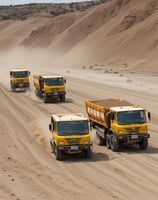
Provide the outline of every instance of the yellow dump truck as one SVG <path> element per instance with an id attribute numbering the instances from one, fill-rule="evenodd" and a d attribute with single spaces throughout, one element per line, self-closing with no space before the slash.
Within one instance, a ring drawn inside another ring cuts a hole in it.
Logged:
<path id="1" fill-rule="evenodd" d="M 148 132 L 148 128 L 147 115 L 149 121 L 151 117 L 150 112 L 146 112 L 143 108 L 138 105 L 133 104 L 128 102 L 124 100 L 116 99 L 102 99 L 104 100 L 89 101 L 85 101 L 86 110 L 92 127 L 96 129 L 96 133 L 97 143 L 100 145 L 105 144 L 108 148 L 113 150 L 111 151 L 119 151 L 121 145 L 138 144 L 141 149 L 146 149 L 148 146 L 148 138 L 151 136 Z"/>
<path id="2" fill-rule="evenodd" d="M 28 69 L 22 68 L 18 68 L 10 70 L 10 86 L 12 91 L 16 91 L 16 89 L 28 89 L 30 86 L 30 81 L 29 79 L 30 71 L 26 70 Z"/>
<path id="3" fill-rule="evenodd" d="M 64 153 L 82 153 L 84 154 L 86 158 L 91 158 L 92 152 L 92 145 L 90 137 L 90 125 L 88 119 L 83 116 L 82 114 L 78 113 L 72 113 L 68 114 L 52 114 L 51 117 L 51 122 L 49 125 L 49 130 L 51 131 L 52 137 L 50 140 L 50 144 L 52 149 L 52 152 L 55 153 L 56 159 L 57 160 L 62 160 L 64 156 Z"/>
<path id="4" fill-rule="evenodd" d="M 66 93 L 65 88 L 66 79 L 63 77 L 59 75 L 54 74 L 52 75 L 34 75 L 33 77 L 33 81 L 35 89 L 36 95 L 42 98 L 43 98 L 44 103 L 47 103 L 52 101 L 53 100 L 60 100 L 61 102 L 65 102 L 65 97 Z"/>

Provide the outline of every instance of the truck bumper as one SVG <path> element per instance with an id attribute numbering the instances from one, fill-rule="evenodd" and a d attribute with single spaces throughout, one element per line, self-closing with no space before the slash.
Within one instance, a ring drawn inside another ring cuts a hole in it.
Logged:
<path id="1" fill-rule="evenodd" d="M 65 92 L 52 92 L 50 93 L 46 93 L 46 96 L 50 98 L 57 98 L 62 95 L 65 95 L 67 93 Z"/>
<path id="2" fill-rule="evenodd" d="M 92 148 L 92 144 L 86 144 L 84 145 L 77 144 L 73 145 L 69 145 L 61 146 L 57 146 L 58 150 L 61 150 L 67 152 L 72 152 L 85 151 L 90 150 Z"/>
<path id="3" fill-rule="evenodd" d="M 13 84 L 13 87 L 18 88 L 28 88 L 29 87 L 29 83 L 19 82 L 21 83 L 17 83 Z"/>
<path id="4" fill-rule="evenodd" d="M 134 142 L 136 142 L 142 140 L 144 138 L 150 138 L 150 134 L 146 133 L 147 134 L 135 134 L 123 135 L 117 136 L 118 140 L 123 143 Z"/>

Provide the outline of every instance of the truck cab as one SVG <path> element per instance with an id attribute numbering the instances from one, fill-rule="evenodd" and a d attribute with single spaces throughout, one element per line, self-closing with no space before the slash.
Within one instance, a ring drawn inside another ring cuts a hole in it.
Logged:
<path id="1" fill-rule="evenodd" d="M 135 106 L 122 106 L 120 107 L 111 107 L 110 110 L 110 115 L 111 113 L 110 120 L 110 125 L 109 130 L 107 135 L 107 139 L 109 142 L 107 141 L 107 145 L 108 147 L 110 143 L 112 148 L 112 149 L 117 150 L 121 144 L 138 144 L 140 147 L 140 149 L 146 149 L 148 145 L 148 139 L 150 135 L 149 136 L 148 129 L 148 124 L 147 119 L 146 112 L 143 108 Z M 149 120 L 150 118 L 150 114 L 148 114 Z"/>
<path id="2" fill-rule="evenodd" d="M 82 153 L 84 154 L 86 158 L 91 158 L 92 152 L 92 144 L 90 136 L 90 129 L 89 122 L 87 118 L 83 117 L 83 115 L 79 113 L 72 113 L 68 114 L 55 114 L 51 115 L 51 122 L 49 125 L 49 129 L 52 135 L 52 138 L 50 139 L 50 143 L 52 150 L 55 154 L 56 158 L 56 160 L 62 160 L 64 156 L 64 153 Z"/>
<path id="3" fill-rule="evenodd" d="M 13 92 L 17 90 L 15 89 L 28 89 L 30 86 L 29 75 L 30 77 L 30 71 L 26 70 L 28 69 L 22 68 L 18 68 L 10 70 L 10 85 L 11 89 Z"/>
<path id="4" fill-rule="evenodd" d="M 60 100 L 61 102 L 65 102 L 65 97 L 66 93 L 65 88 L 66 79 L 63 77 L 59 75 L 54 74 L 52 75 L 35 75 L 33 76 L 33 80 L 35 88 L 36 95 L 43 98 L 44 103 L 47 103 L 53 100 Z"/>

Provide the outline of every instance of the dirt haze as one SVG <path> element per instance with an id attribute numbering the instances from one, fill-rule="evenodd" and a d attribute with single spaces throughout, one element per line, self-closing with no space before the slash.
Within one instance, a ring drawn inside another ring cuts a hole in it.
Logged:
<path id="1" fill-rule="evenodd" d="M 0 21 L 0 50 L 4 52 L 4 48 L 8 51 L 17 47 L 17 45 L 26 47 L 30 49 L 35 49 L 40 48 L 45 51 L 46 50 L 57 59 L 62 60 L 65 64 L 65 59 L 68 65 L 78 66 L 79 65 L 92 65 L 99 63 L 107 66 L 103 68 L 119 67 L 118 68 L 127 71 L 125 70 L 135 71 L 135 67 L 141 71 L 142 65 L 144 70 L 148 70 L 148 64 L 156 71 L 157 59 L 157 33 L 158 35 L 157 16 L 158 2 L 155 0 L 120 0 L 113 0 L 95 7 L 93 7 L 87 10 L 53 17 L 47 14 L 43 14 L 31 17 L 25 20 L 5 21 Z"/>
<path id="2" fill-rule="evenodd" d="M 108 200 L 157 200 L 158 192 L 158 136 L 157 132 L 158 110 L 157 100 L 158 96 L 157 40 L 158 32 L 158 2 L 154 0 L 112 0 L 106 3 L 93 7 L 87 10 L 62 15 L 55 17 L 48 15 L 48 13 L 32 16 L 24 20 L 8 20 L 0 21 L 0 96 L 1 102 L 0 113 L 0 200 L 68 200 L 72 199 L 79 200 L 83 199 Z M 64 161 L 56 161 L 54 156 L 51 152 L 49 141 L 51 135 L 48 128 L 50 121 L 50 114 L 55 113 L 81 112 L 86 116 L 84 100 L 99 100 L 107 98 L 119 98 L 140 105 L 151 112 L 152 119 L 149 123 L 149 129 L 150 137 L 148 150 L 140 150 L 137 146 L 133 146 L 121 148 L 120 152 L 113 152 L 104 146 L 98 146 L 96 142 L 95 131 L 90 132 L 94 145 L 92 159 L 86 160 L 80 155 L 68 155 Z M 63 75 L 66 79 L 66 102 L 45 104 L 35 94 L 32 78 L 33 74 L 40 73 L 55 73 Z M 12 67 L 27 67 L 31 72 L 31 86 L 28 92 L 11 92 L 10 88 L 9 71 Z"/>

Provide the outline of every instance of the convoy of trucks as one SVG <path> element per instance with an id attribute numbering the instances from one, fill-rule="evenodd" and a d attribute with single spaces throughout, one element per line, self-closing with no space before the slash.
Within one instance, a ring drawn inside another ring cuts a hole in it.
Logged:
<path id="1" fill-rule="evenodd" d="M 29 79 L 30 71 L 26 70 L 28 69 L 22 68 L 18 68 L 10 70 L 10 83 L 11 91 L 15 92 L 17 88 L 18 89 L 25 89 L 25 90 L 29 88 L 30 86 L 30 81 Z"/>
<path id="2" fill-rule="evenodd" d="M 147 115 L 150 121 L 150 112 L 148 112 L 146 117 L 146 112 L 143 108 L 138 105 L 133 104 L 128 102 L 124 100 L 116 99 L 102 99 L 104 100 L 89 101 L 85 101 L 85 105 L 88 116 L 92 127 L 96 130 L 96 136 L 98 145 L 106 144 L 107 148 L 111 149 L 113 151 L 119 151 L 121 145 L 138 144 L 141 149 L 146 149 L 148 146 L 148 138 L 151 136 L 148 132 L 148 128 Z"/>
<path id="3" fill-rule="evenodd" d="M 92 152 L 92 144 L 90 136 L 90 127 L 88 119 L 83 116 L 82 114 L 78 113 L 71 113 L 69 114 L 55 114 L 51 115 L 51 122 L 49 125 L 49 130 L 51 131 L 52 137 L 50 140 L 50 144 L 52 149 L 52 152 L 54 152 L 57 160 L 62 160 L 64 157 L 64 153 L 82 153 L 84 154 L 86 158 L 91 158 Z"/>
<path id="4" fill-rule="evenodd" d="M 65 97 L 66 93 L 65 88 L 66 79 L 63 78 L 65 77 L 58 75 L 55 74 L 51 75 L 34 75 L 33 77 L 33 81 L 35 89 L 36 95 L 43 98 L 44 103 L 47 103 L 52 101 L 53 100 L 57 101 L 60 100 L 60 102 L 65 102 Z"/>
<path id="5" fill-rule="evenodd" d="M 127 101 L 119 99 L 103 99 L 101 100 L 85 101 L 85 106 L 88 118 L 79 113 L 61 114 L 51 114 L 51 122 L 49 125 L 49 129 L 51 132 L 52 136 L 50 140 L 50 145 L 56 157 L 56 160 L 63 160 L 65 153 L 83 153 L 86 158 L 91 158 L 92 154 L 92 145 L 90 133 L 91 128 L 95 129 L 96 133 L 97 144 L 101 145 L 105 144 L 107 147 L 113 151 L 119 151 L 121 146 L 126 145 L 133 145 L 137 144 L 141 149 L 146 149 L 148 146 L 148 140 L 150 136 L 148 132 L 148 121 L 150 120 L 151 116 L 150 112 L 146 112 L 146 110 L 138 105 L 136 105 Z M 65 94 L 66 96 L 65 85 L 66 81 L 63 76 L 54 74 L 52 75 L 33 75 L 33 82 L 35 89 L 36 95 L 43 98 L 44 103 L 47 103 L 53 100 L 60 100 L 61 102 L 65 102 Z M 21 68 L 19 69 L 14 69 L 10 70 L 10 82 L 11 90 L 14 91 L 18 88 L 24 88 L 26 89 L 30 87 L 29 77 L 30 73 L 27 69 Z"/>

